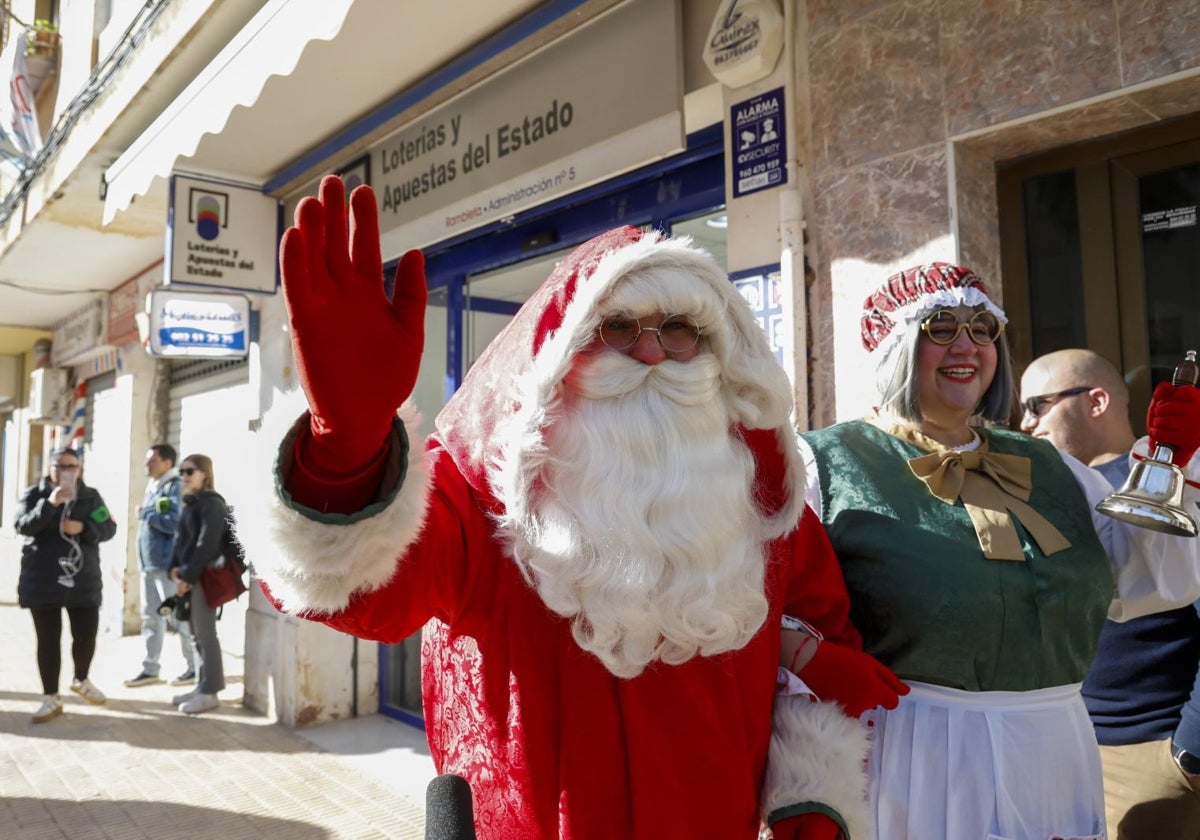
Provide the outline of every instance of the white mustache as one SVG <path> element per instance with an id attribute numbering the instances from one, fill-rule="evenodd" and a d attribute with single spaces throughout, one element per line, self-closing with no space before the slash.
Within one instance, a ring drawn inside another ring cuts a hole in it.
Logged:
<path id="1" fill-rule="evenodd" d="M 679 405 L 692 406 L 703 404 L 717 398 L 721 387 L 720 364 L 712 353 L 702 353 L 686 363 L 668 359 L 656 365 L 645 364 L 620 353 L 603 351 L 591 357 L 577 357 L 576 363 L 565 378 L 568 387 L 583 397 L 594 399 L 616 398 L 632 393 L 645 386 L 661 394 Z"/>

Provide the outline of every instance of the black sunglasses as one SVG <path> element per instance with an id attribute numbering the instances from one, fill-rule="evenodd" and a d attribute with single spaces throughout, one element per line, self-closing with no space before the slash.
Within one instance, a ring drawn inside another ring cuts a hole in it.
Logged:
<path id="1" fill-rule="evenodd" d="M 1062 399 L 1075 396 L 1089 392 L 1094 386 L 1080 386 L 1049 394 L 1034 396 L 1022 401 L 1020 405 L 1025 415 L 1029 415 L 1038 418 L 1052 405 Z"/>
<path id="2" fill-rule="evenodd" d="M 191 467 L 183 467 L 179 469 L 179 473 L 184 476 L 189 476 L 196 472 L 200 472 L 199 468 Z"/>

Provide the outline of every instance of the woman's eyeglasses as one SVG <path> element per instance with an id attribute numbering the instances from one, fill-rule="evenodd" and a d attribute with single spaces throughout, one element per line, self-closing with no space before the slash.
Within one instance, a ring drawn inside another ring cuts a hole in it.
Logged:
<path id="1" fill-rule="evenodd" d="M 961 321 L 953 311 L 948 309 L 940 309 L 928 316 L 921 324 L 921 330 L 937 345 L 948 345 L 953 343 L 964 329 L 968 331 L 969 338 L 978 346 L 985 346 L 994 343 L 1004 331 L 1004 324 L 990 311 L 984 310 L 976 312 L 967 321 Z"/>
<path id="2" fill-rule="evenodd" d="M 604 319 L 598 328 L 599 335 L 604 344 L 614 350 L 627 350 L 635 344 L 643 331 L 655 332 L 662 348 L 669 353 L 683 353 L 695 347 L 701 334 L 701 329 L 691 316 L 680 314 L 668 315 L 657 327 L 642 326 L 637 319 L 619 315 L 610 316 Z"/>
<path id="3" fill-rule="evenodd" d="M 1062 399 L 1086 393 L 1093 389 L 1093 386 L 1078 386 L 1058 392 L 1030 397 L 1020 403 L 1022 409 L 1025 415 L 1040 418 L 1045 411 L 1052 405 Z"/>
<path id="4" fill-rule="evenodd" d="M 190 476 L 194 473 L 199 472 L 198 468 L 190 467 L 183 467 L 179 469 L 179 473 L 184 476 Z"/>

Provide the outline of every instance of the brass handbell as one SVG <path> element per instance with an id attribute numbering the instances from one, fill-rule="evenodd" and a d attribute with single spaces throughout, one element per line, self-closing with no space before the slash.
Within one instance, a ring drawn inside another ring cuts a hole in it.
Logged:
<path id="1" fill-rule="evenodd" d="M 1128 479 L 1121 489 L 1108 496 L 1097 505 L 1097 510 L 1106 515 L 1131 524 L 1174 535 L 1193 537 L 1197 535 L 1197 522 L 1183 509 L 1182 496 L 1185 479 L 1184 473 L 1172 463 L 1173 450 L 1168 444 L 1159 443 L 1151 457 L 1135 464 Z M 1195 350 L 1188 350 L 1183 362 L 1175 369 L 1171 382 L 1175 385 L 1196 386 L 1200 373 Z"/>

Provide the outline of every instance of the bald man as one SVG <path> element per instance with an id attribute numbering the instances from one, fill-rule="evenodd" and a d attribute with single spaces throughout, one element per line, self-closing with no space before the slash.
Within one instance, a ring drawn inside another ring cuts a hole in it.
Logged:
<path id="1" fill-rule="evenodd" d="M 1066 349 L 1045 355 L 1033 361 L 1020 381 L 1023 412 L 1021 428 L 1033 436 L 1046 438 L 1057 447 L 1094 468 L 1109 467 L 1116 475 L 1100 469 L 1117 486 L 1125 480 L 1114 482 L 1116 476 L 1128 474 L 1128 454 L 1136 439 L 1129 418 L 1129 395 L 1123 377 L 1112 363 L 1090 350 Z"/>
<path id="2" fill-rule="evenodd" d="M 1082 692 L 1101 747 L 1109 836 L 1122 840 L 1195 840 L 1200 834 L 1200 617 L 1200 605 L 1120 623 L 1106 622 Z M 1115 488 L 1121 486 L 1129 475 L 1129 451 L 1136 440 L 1129 419 L 1129 396 L 1123 377 L 1112 363 L 1088 349 L 1065 349 L 1037 358 L 1021 378 L 1022 430 L 1046 440 L 1102 473 Z"/>

